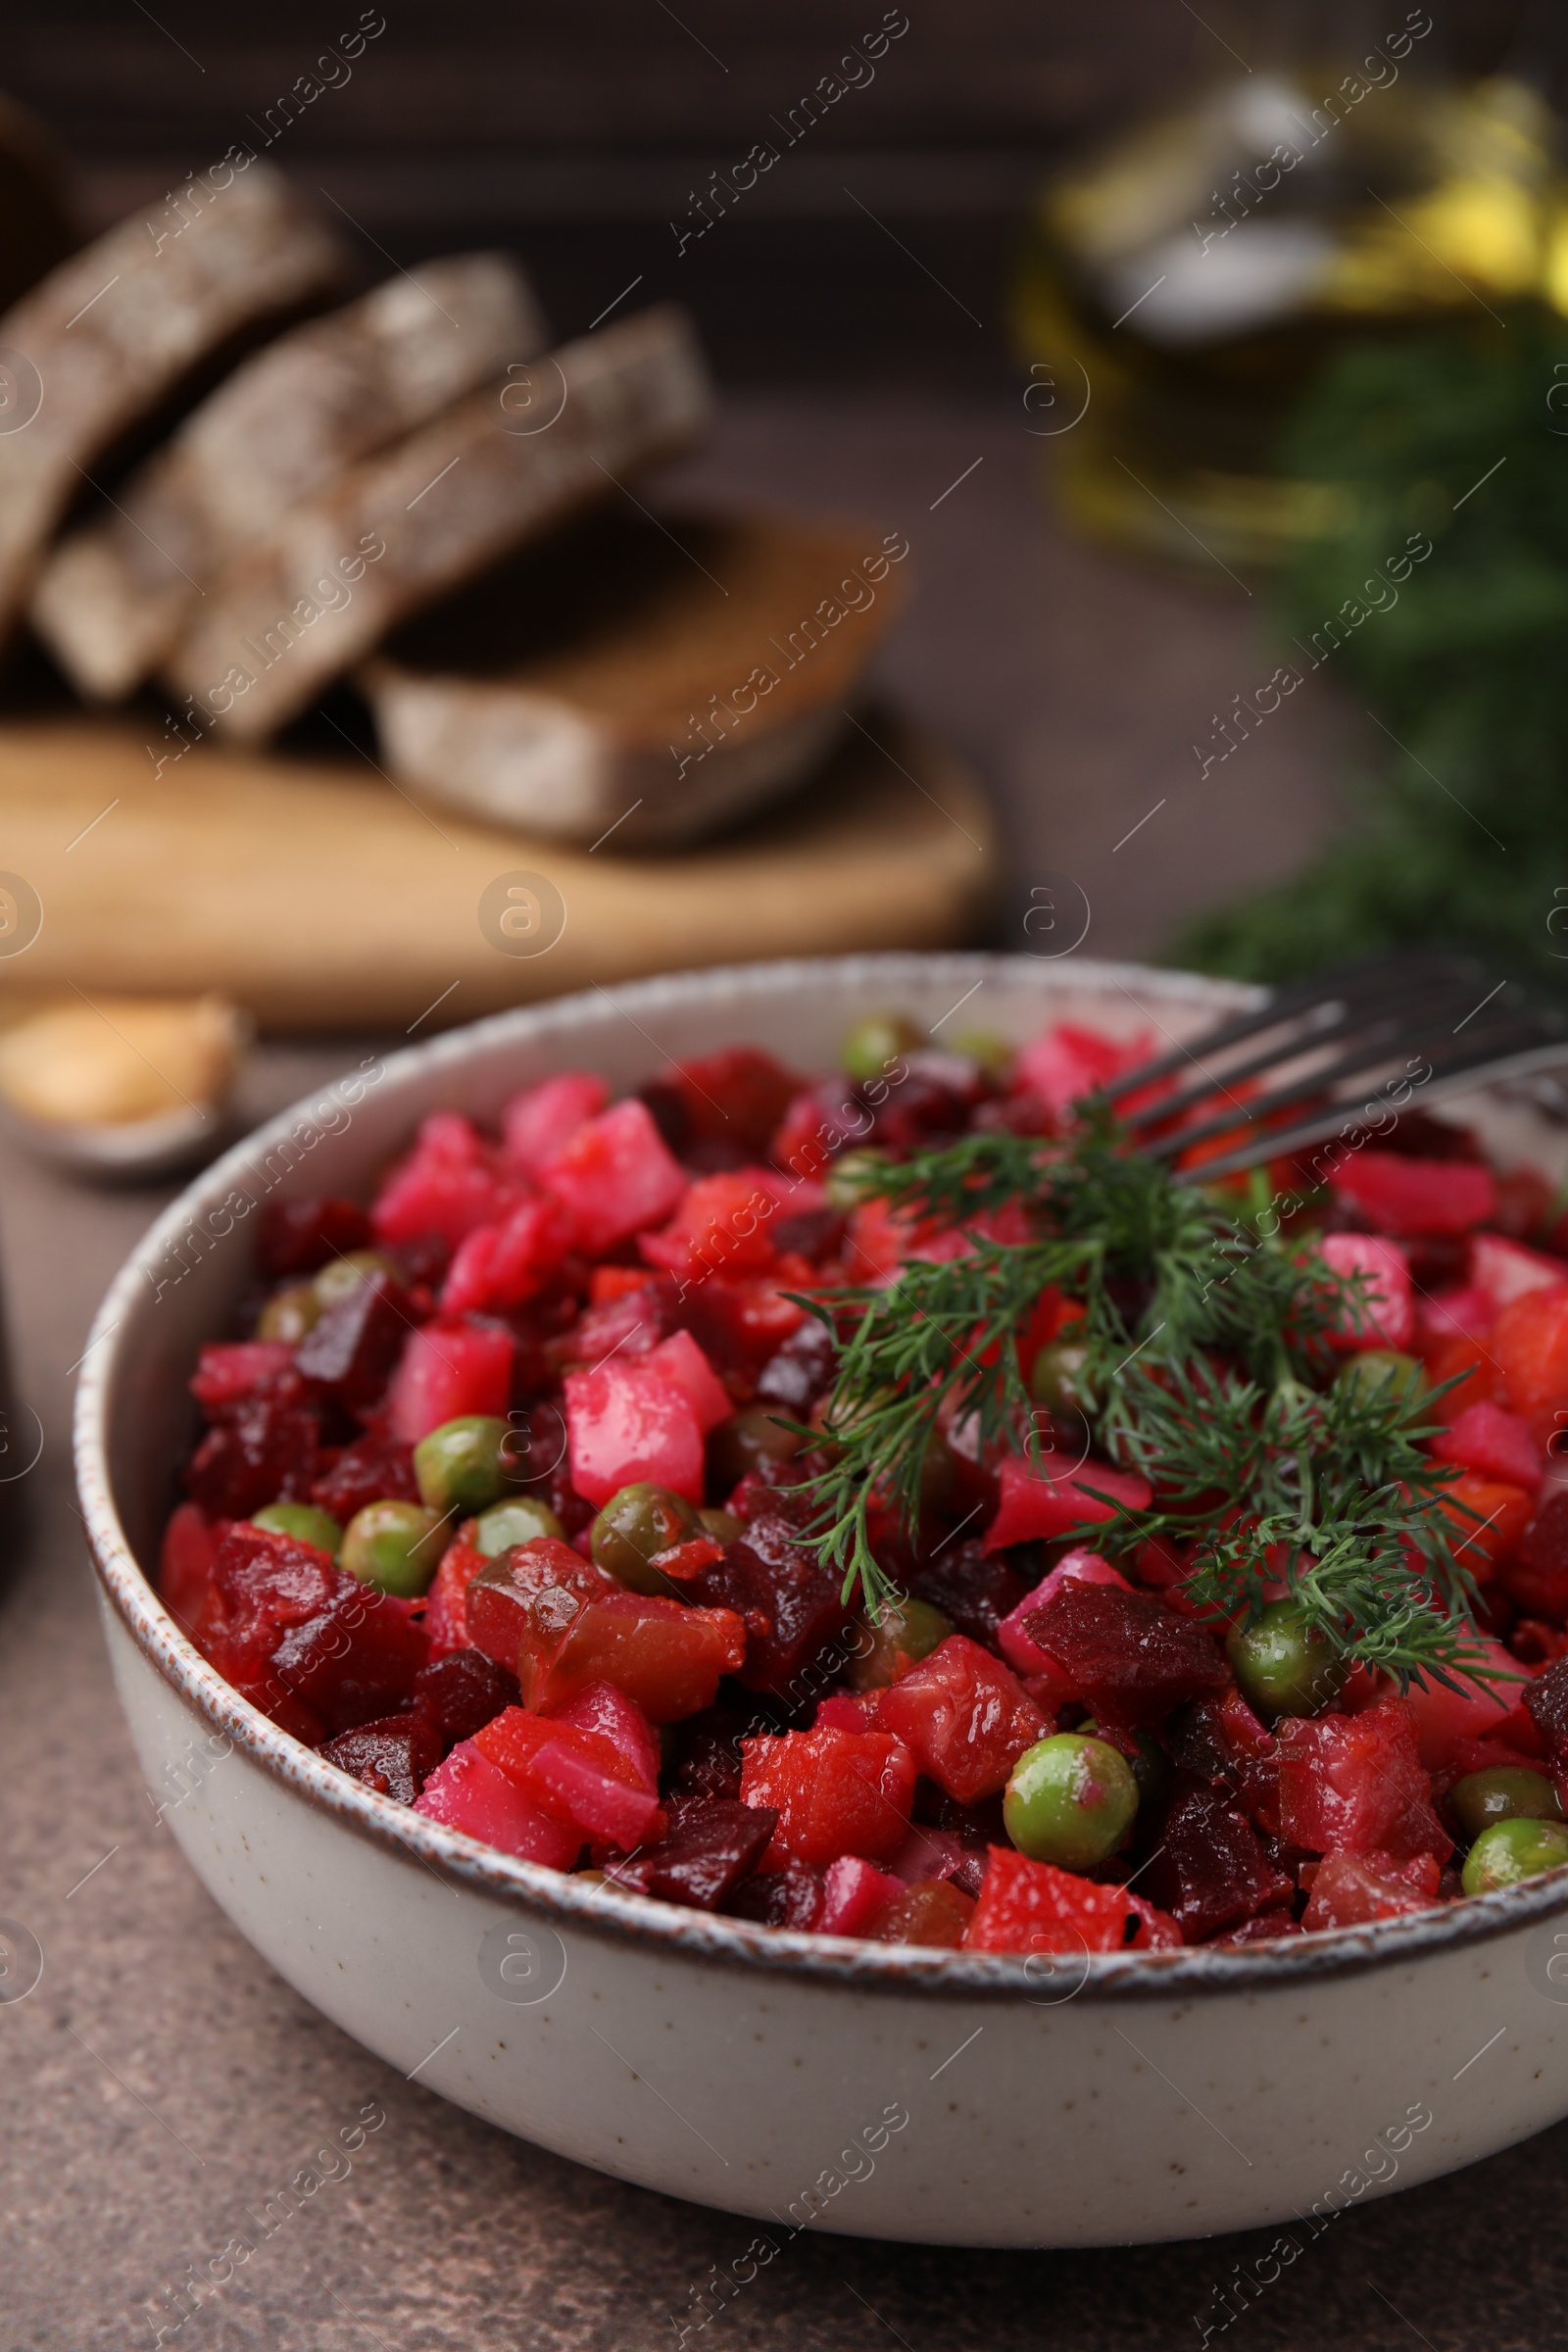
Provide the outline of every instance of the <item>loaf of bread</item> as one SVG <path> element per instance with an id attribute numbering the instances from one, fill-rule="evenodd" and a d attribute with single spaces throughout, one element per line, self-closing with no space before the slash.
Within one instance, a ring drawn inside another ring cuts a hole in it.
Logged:
<path id="1" fill-rule="evenodd" d="M 541 317 L 522 271 L 505 255 L 483 253 L 435 261 L 390 278 L 360 300 L 281 336 L 246 361 L 188 416 L 171 440 L 116 492 L 116 504 L 58 547 L 42 570 L 29 607 L 32 623 L 80 692 L 103 701 L 122 698 L 141 683 L 175 647 L 210 585 L 242 549 L 275 530 L 280 518 L 368 455 L 400 439 L 465 395 L 541 351 L 546 339 Z"/>
<path id="2" fill-rule="evenodd" d="M 361 662 L 391 628 L 479 573 L 563 516 L 613 492 L 618 476 L 688 448 L 710 418 L 710 393 L 701 352 L 684 312 L 662 306 L 576 341 L 536 362 L 512 365 L 505 379 L 467 397 L 392 447 L 362 462 L 285 514 L 213 581 L 162 675 L 220 734 L 237 740 L 262 740 L 314 704 L 327 685 Z"/>
<path id="3" fill-rule="evenodd" d="M 224 183 L 189 192 L 156 221 L 132 216 L 59 266 L 0 319 L 0 341 L 23 384 L 0 437 L 0 637 L 19 617 L 50 540 L 102 461 L 111 463 L 251 343 L 341 290 L 350 265 L 340 242 L 271 167 L 254 162 Z"/>
<path id="4" fill-rule="evenodd" d="M 614 510 L 558 531 L 402 629 L 360 672 L 389 770 L 399 781 L 474 816 L 558 840 L 591 845 L 612 832 L 615 852 L 691 841 L 763 806 L 818 766 L 844 723 L 844 707 L 904 599 L 903 535 L 762 516 L 639 515 Z"/>

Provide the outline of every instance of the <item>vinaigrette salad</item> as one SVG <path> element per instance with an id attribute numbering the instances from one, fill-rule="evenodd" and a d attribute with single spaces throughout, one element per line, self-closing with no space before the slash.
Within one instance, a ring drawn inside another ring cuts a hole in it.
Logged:
<path id="1" fill-rule="evenodd" d="M 1568 1493 L 1555 1464 L 1568 1419 L 1568 1218 L 1542 1176 L 1493 1168 L 1470 1132 L 1419 1110 L 1246 1177 L 1204 1183 L 1197 1145 L 1167 1167 L 1131 1152 L 1098 1091 L 1153 1050 L 1060 1022 L 1018 1049 L 980 1033 L 941 1048 L 892 1013 L 859 1022 L 833 1076 L 803 1077 L 747 1044 L 674 1066 L 616 1102 L 595 1072 L 568 1069 L 518 1091 L 489 1133 L 456 1110 L 430 1115 L 369 1201 L 297 1197 L 261 1209 L 253 1292 L 236 1334 L 203 1348 L 191 1388 L 201 1423 L 162 1549 L 159 1592 L 207 1660 L 271 1721 L 381 1794 L 504 1852 L 660 1901 L 821 1935 L 983 1951 L 1085 1952 L 1282 1938 L 1420 1912 L 1568 1864 Z"/>

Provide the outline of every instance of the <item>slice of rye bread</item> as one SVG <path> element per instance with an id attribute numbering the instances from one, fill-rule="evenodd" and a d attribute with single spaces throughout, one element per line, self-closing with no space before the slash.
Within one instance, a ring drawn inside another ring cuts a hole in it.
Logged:
<path id="1" fill-rule="evenodd" d="M 612 828 L 617 850 L 692 841 L 782 795 L 818 764 L 845 722 L 844 706 L 904 601 L 907 541 L 870 527 L 750 516 L 661 514 L 656 522 L 614 513 L 578 519 L 406 626 L 359 673 L 393 776 L 469 813 L 564 841 L 593 843 Z"/>
<path id="2" fill-rule="evenodd" d="M 570 513 L 610 494 L 623 473 L 689 449 L 710 419 L 710 392 L 699 345 L 683 311 L 663 305 L 565 346 L 467 398 L 395 446 L 364 462 L 300 505 L 216 579 L 162 675 L 219 733 L 235 740 L 262 740 L 314 704 L 327 685 L 357 664 L 395 626 Z"/>
<path id="3" fill-rule="evenodd" d="M 226 561 L 274 527 L 279 516 L 368 455 L 399 439 L 506 368 L 536 355 L 547 341 L 543 320 L 523 272 L 506 255 L 482 253 L 434 261 L 391 278 L 350 306 L 286 333 L 246 361 L 185 419 L 171 441 L 116 492 L 116 507 L 60 545 L 42 570 L 28 612 L 34 627 L 82 694 L 111 701 L 130 693 L 175 646 L 201 597 Z"/>
<path id="4" fill-rule="evenodd" d="M 61 265 L 0 318 L 0 347 L 24 364 L 20 422 L 0 435 L 0 636 L 16 622 L 50 540 L 93 473 L 106 467 L 262 335 L 342 290 L 350 269 L 345 248 L 273 169 L 255 163 L 227 186 L 189 201 L 192 218 L 176 232 L 132 216 Z"/>

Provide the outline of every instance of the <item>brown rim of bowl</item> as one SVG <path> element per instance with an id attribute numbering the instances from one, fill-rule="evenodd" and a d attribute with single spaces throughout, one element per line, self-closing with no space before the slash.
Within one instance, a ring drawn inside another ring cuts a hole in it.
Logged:
<path id="1" fill-rule="evenodd" d="M 1020 1999 L 1051 2007 L 1085 1994 L 1093 2000 L 1165 1999 L 1269 1988 L 1401 1965 L 1424 1955 L 1485 1942 L 1568 1912 L 1568 1874 L 1559 1873 L 1396 1920 L 1240 1946 L 1200 1945 L 1162 1952 L 1049 1956 L 970 1953 L 878 1944 L 771 1928 L 622 1893 L 507 1855 L 423 1818 L 365 1787 L 271 1723 L 206 1662 L 166 1608 L 126 1542 L 111 1490 L 104 1447 L 105 1405 L 117 1362 L 114 1335 L 145 1292 L 144 1266 L 155 1261 L 210 1189 L 225 1189 L 252 1157 L 278 1143 L 314 1098 L 308 1096 L 242 1139 L 193 1180 L 143 1236 L 103 1298 L 83 1357 L 74 1419 L 75 1477 L 91 1554 L 107 1597 L 139 1649 L 199 1717 L 293 1793 L 382 1847 L 485 1895 L 563 1926 L 661 1952 L 888 1993 Z M 933 973 L 1039 972 L 1032 959 L 972 955 L 926 956 L 888 955 L 718 967 L 623 985 L 616 996 L 652 1015 L 699 995 L 769 996 L 802 976 L 929 981 Z M 590 991 L 486 1017 L 391 1055 L 382 1066 L 389 1083 L 466 1059 L 471 1050 L 569 1029 L 600 1008 Z M 1083 960 L 1073 974 L 1081 986 L 1132 979 L 1156 994 L 1199 987 L 1233 1004 L 1243 993 L 1192 976 Z M 1067 1993 L 1038 1989 L 1080 1968 L 1082 1980 Z"/>

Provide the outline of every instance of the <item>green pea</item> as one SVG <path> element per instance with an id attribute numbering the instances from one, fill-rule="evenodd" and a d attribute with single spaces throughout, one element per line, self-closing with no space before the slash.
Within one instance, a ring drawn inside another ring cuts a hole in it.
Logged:
<path id="1" fill-rule="evenodd" d="M 1082 1400 L 1078 1385 L 1088 1358 L 1088 1348 L 1070 1341 L 1057 1341 L 1041 1349 L 1035 1360 L 1029 1383 L 1032 1398 L 1051 1412 L 1070 1412 L 1082 1410 Z"/>
<path id="2" fill-rule="evenodd" d="M 594 1563 L 631 1591 L 668 1594 L 677 1590 L 672 1582 L 651 1564 L 658 1553 L 705 1533 L 696 1509 L 680 1495 L 652 1482 L 637 1482 L 618 1491 L 601 1510 L 593 1525 L 591 1542 Z"/>
<path id="3" fill-rule="evenodd" d="M 865 1625 L 867 1641 L 850 1664 L 850 1681 L 858 1692 L 892 1686 L 899 1652 L 916 1663 L 934 1651 L 955 1630 L 950 1619 L 937 1607 L 917 1598 L 906 1597 L 885 1609 L 878 1623 Z"/>
<path id="4" fill-rule="evenodd" d="M 398 1597 L 416 1597 L 426 1591 L 438 1567 L 447 1532 L 447 1521 L 435 1511 L 406 1500 L 382 1499 L 365 1506 L 350 1522 L 342 1540 L 340 1566 L 360 1581 Z"/>
<path id="5" fill-rule="evenodd" d="M 699 1511 L 698 1516 L 703 1530 L 715 1541 L 726 1545 L 736 1543 L 744 1537 L 747 1525 L 738 1515 L 727 1510 L 706 1508 Z"/>
<path id="6" fill-rule="evenodd" d="M 1272 1725 L 1280 1716 L 1310 1716 L 1330 1705 L 1344 1685 L 1349 1670 L 1348 1660 L 1322 1629 L 1309 1624 L 1298 1602 L 1287 1599 L 1268 1604 L 1250 1625 L 1234 1627 L 1226 1641 L 1227 1655 L 1243 1695 L 1265 1724 Z"/>
<path id="7" fill-rule="evenodd" d="M 1374 1348 L 1355 1353 L 1338 1374 L 1338 1385 L 1350 1390 L 1361 1402 L 1418 1399 L 1428 1385 L 1424 1366 L 1417 1358 L 1396 1350 Z"/>
<path id="8" fill-rule="evenodd" d="M 313 1327 L 321 1312 L 321 1302 L 312 1283 L 302 1283 L 289 1286 L 273 1294 L 265 1303 L 258 1319 L 256 1335 L 258 1339 L 297 1345 Z"/>
<path id="9" fill-rule="evenodd" d="M 780 1405 L 745 1405 L 713 1429 L 707 1443 L 707 1465 L 715 1486 L 722 1492 L 731 1492 L 749 1472 L 795 1458 L 807 1442 L 782 1423 L 795 1417 Z"/>
<path id="10" fill-rule="evenodd" d="M 414 1448 L 414 1463 L 421 1499 L 432 1510 L 472 1512 L 484 1509 L 501 1495 L 507 1484 L 501 1451 L 509 1434 L 508 1423 L 496 1416 L 473 1415 L 455 1418 L 427 1434 Z"/>
<path id="11" fill-rule="evenodd" d="M 1514 1819 L 1545 1821 L 1563 1820 L 1563 1808 L 1554 1786 L 1544 1776 L 1525 1767 L 1494 1766 L 1465 1776 L 1449 1790 L 1449 1805 L 1467 1837 L 1474 1839 L 1495 1822 Z"/>
<path id="12" fill-rule="evenodd" d="M 1475 1840 L 1462 1870 L 1462 1884 L 1465 1894 L 1474 1895 L 1506 1886 L 1568 1865 L 1568 1826 L 1549 1820 L 1514 1818 L 1492 1822 Z"/>
<path id="13" fill-rule="evenodd" d="M 384 1254 L 370 1250 L 360 1250 L 331 1258 L 317 1272 L 312 1286 L 319 1305 L 324 1306 L 347 1295 L 376 1273 L 385 1273 L 397 1280 L 397 1270 Z"/>
<path id="14" fill-rule="evenodd" d="M 868 1081 L 887 1074 L 903 1055 L 927 1044 L 926 1036 L 906 1017 L 890 1011 L 866 1015 L 850 1030 L 841 1049 L 841 1067 L 852 1080 Z"/>
<path id="15" fill-rule="evenodd" d="M 823 1179 L 828 1204 L 837 1210 L 848 1211 L 874 1195 L 880 1171 L 891 1163 L 890 1154 L 874 1146 L 845 1152 L 830 1163 Z"/>
<path id="16" fill-rule="evenodd" d="M 948 1041 L 951 1051 L 974 1060 L 990 1077 L 1004 1081 L 1010 1072 L 1014 1057 L 1014 1049 L 1010 1042 L 995 1031 L 977 1028 L 956 1031 Z"/>
<path id="17" fill-rule="evenodd" d="M 1128 1760 L 1106 1742 L 1074 1732 L 1050 1736 L 1027 1749 L 1015 1764 L 1004 1798 L 1004 1822 L 1013 1844 L 1029 1858 L 1082 1870 L 1105 1859 L 1119 1848 L 1132 1826 L 1140 1802 L 1136 1780 Z"/>
<path id="18" fill-rule="evenodd" d="M 267 1506 L 252 1515 L 251 1524 L 259 1528 L 290 1537 L 310 1544 L 337 1558 L 344 1540 L 343 1530 L 333 1518 L 323 1510 L 303 1502 L 280 1501 Z"/>
<path id="19" fill-rule="evenodd" d="M 541 1501 L 523 1497 L 497 1503 L 477 1520 L 474 1533 L 474 1547 L 487 1557 L 494 1557 L 514 1546 L 544 1537 L 564 1541 L 564 1528 L 556 1513 Z"/>

